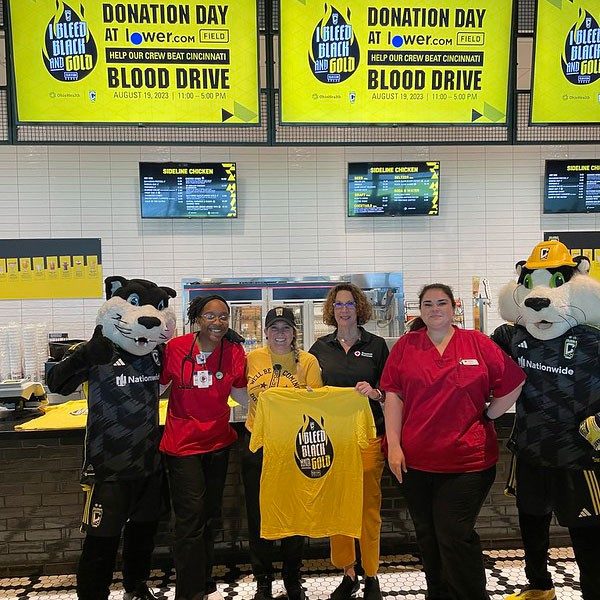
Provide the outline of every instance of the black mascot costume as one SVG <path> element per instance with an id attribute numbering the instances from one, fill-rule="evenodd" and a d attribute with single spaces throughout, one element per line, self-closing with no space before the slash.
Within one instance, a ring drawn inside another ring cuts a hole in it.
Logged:
<path id="1" fill-rule="evenodd" d="M 123 530 L 123 579 L 125 600 L 156 598 L 147 586 L 156 530 L 163 506 L 165 488 L 159 450 L 159 378 L 161 366 L 162 346 L 175 332 L 175 314 L 168 307 L 169 299 L 177 296 L 174 290 L 145 280 L 108 277 L 105 282 L 107 300 L 99 310 L 96 327 L 90 340 L 70 349 L 69 354 L 48 372 L 47 383 L 51 391 L 67 395 L 83 383 L 87 388 L 88 412 L 85 443 L 85 451 L 81 482 L 86 494 L 82 531 L 86 533 L 77 574 L 77 595 L 82 600 L 108 600 L 120 537 Z"/>
<path id="2" fill-rule="evenodd" d="M 508 487 L 516 496 L 521 532 L 525 553 L 525 569 L 528 585 L 519 592 L 508 596 L 507 600 L 552 600 L 556 598 L 553 582 L 548 568 L 549 530 L 552 514 L 556 515 L 559 523 L 569 529 L 576 561 L 579 566 L 581 589 L 584 600 L 600 600 L 600 330 L 590 324 L 600 324 L 600 284 L 588 275 L 591 262 L 584 256 L 572 257 L 568 249 L 559 241 L 546 241 L 537 245 L 528 260 L 517 263 L 518 280 L 507 284 L 500 292 L 499 303 L 501 317 L 515 325 L 505 324 L 496 329 L 491 337 L 527 372 L 527 379 L 516 405 L 516 419 L 509 444 L 514 456 Z"/>

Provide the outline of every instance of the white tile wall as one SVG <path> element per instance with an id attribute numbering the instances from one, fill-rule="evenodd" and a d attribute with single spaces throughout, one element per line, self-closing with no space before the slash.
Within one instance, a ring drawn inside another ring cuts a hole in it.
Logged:
<path id="1" fill-rule="evenodd" d="M 512 277 L 514 262 L 527 256 L 546 230 L 597 230 L 600 217 L 584 215 L 546 217 L 540 214 L 542 177 L 545 158 L 600 158 L 600 145 L 579 146 L 345 147 L 206 147 L 0 146 L 0 238 L 101 237 L 104 273 L 147 278 L 179 290 L 183 277 L 288 276 L 325 275 L 369 271 L 404 271 L 407 298 L 414 299 L 421 285 L 438 280 L 452 285 L 459 296 L 467 300 L 467 323 L 471 324 L 470 305 L 471 276 L 488 277 L 494 297 L 499 287 Z M 139 216 L 138 161 L 236 161 L 239 179 L 239 219 L 230 221 L 143 220 Z M 440 159 L 441 163 L 441 214 L 438 218 L 347 219 L 345 202 L 347 162 L 359 161 Z M 48 301 L 0 301 L 0 323 L 13 320 L 18 322 L 47 321 L 51 331 L 68 331 L 73 338 L 90 336 L 100 300 Z M 489 318 L 490 330 L 501 322 L 493 305 Z"/>

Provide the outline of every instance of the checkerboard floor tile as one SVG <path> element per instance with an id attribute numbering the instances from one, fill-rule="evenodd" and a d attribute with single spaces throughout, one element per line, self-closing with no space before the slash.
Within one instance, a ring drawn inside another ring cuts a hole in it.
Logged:
<path id="1" fill-rule="evenodd" d="M 410 554 L 382 556 L 379 578 L 384 598 L 403 600 L 425 600 L 425 582 L 419 559 Z M 74 575 L 24 578 L 14 578 L 0 579 L 0 600 L 76 600 Z M 519 550 L 485 551 L 488 589 L 493 600 L 502 600 L 504 596 L 515 591 L 526 583 L 524 575 L 523 552 Z M 550 551 L 550 566 L 558 597 L 562 600 L 581 600 L 578 583 L 578 571 L 571 548 L 557 548 Z M 255 590 L 255 585 L 248 564 L 220 565 L 214 569 L 218 587 L 225 600 L 252 600 Z M 327 560 L 305 560 L 303 575 L 308 600 L 326 600 L 340 581 L 340 575 Z M 151 575 L 150 584 L 159 599 L 174 599 L 175 573 L 156 570 Z M 116 573 L 109 600 L 121 600 L 123 595 L 120 573 Z M 274 585 L 274 596 L 284 595 L 283 583 L 278 578 Z"/>

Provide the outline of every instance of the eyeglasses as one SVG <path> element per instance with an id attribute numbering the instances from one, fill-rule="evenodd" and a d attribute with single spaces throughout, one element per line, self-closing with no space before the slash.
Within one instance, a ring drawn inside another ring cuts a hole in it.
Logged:
<path id="1" fill-rule="evenodd" d="M 351 310 L 356 308 L 356 302 L 352 301 L 348 302 L 335 302 L 334 301 L 333 306 L 335 309 L 339 309 L 346 308 Z"/>
<path id="2" fill-rule="evenodd" d="M 229 321 L 230 319 L 230 315 L 217 315 L 213 313 L 206 313 L 201 315 L 202 318 L 209 322 L 212 322 L 218 319 L 219 321 L 224 323 Z"/>

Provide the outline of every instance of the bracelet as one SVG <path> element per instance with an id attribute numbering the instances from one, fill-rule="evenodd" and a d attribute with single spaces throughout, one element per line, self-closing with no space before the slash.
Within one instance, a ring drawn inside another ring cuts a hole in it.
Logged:
<path id="1" fill-rule="evenodd" d="M 376 401 L 377 401 L 381 402 L 385 397 L 384 393 L 380 389 L 376 388 L 372 388 L 378 393 L 378 397 L 374 399 L 371 400 Z"/>

